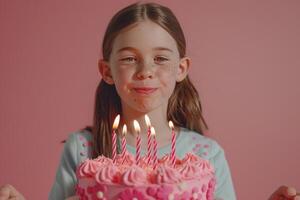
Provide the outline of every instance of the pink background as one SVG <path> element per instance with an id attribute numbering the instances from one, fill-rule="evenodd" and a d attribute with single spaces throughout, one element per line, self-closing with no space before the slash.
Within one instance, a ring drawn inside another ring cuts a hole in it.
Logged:
<path id="1" fill-rule="evenodd" d="M 300 2 L 296 0 L 284 1 L 187 1 L 189 2 L 171 1 L 159 1 L 168 6 L 175 12 L 183 27 L 187 38 L 188 54 L 192 59 L 191 77 L 198 89 L 202 100 L 205 116 L 210 127 L 209 135 L 214 138 L 224 147 L 230 165 L 238 199 L 267 199 L 271 192 L 281 184 L 291 185 L 300 189 L 299 131 L 300 95 L 299 85 L 300 63 L 300 23 Z M 3 0 L 0 3 L 0 87 L 1 91 L 0 106 L 0 156 L 0 184 L 9 183 L 14 184 L 29 199 L 46 199 L 53 182 L 63 145 L 59 143 L 71 132 L 90 124 L 92 119 L 95 89 L 100 78 L 97 69 L 97 60 L 100 56 L 100 46 L 105 28 L 109 20 L 116 11 L 133 1 L 91 1 L 69 0 L 63 1 Z"/>

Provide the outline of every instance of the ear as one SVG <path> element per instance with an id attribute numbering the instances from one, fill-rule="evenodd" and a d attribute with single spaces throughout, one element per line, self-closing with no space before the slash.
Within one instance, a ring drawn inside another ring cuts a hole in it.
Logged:
<path id="1" fill-rule="evenodd" d="M 107 61 L 105 61 L 102 59 L 101 58 L 98 62 L 98 68 L 103 80 L 108 84 L 113 85 L 114 83 L 111 73 L 111 70 Z"/>
<path id="2" fill-rule="evenodd" d="M 176 81 L 179 82 L 180 82 L 185 79 L 185 78 L 188 74 L 189 68 L 191 63 L 191 59 L 188 57 L 184 57 L 180 59 L 180 61 L 177 73 Z"/>

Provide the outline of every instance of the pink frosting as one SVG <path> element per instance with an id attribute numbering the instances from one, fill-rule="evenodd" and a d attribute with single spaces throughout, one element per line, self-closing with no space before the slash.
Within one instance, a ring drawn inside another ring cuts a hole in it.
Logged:
<path id="1" fill-rule="evenodd" d="M 106 157 L 102 155 L 100 156 L 99 156 L 95 159 L 93 160 L 96 161 L 102 164 L 111 164 L 114 162 L 109 158 Z"/>
<path id="2" fill-rule="evenodd" d="M 87 160 L 78 167 L 77 174 L 78 178 L 87 177 L 94 177 L 98 183 L 122 183 L 129 186 L 136 186 L 145 184 L 150 182 L 155 184 L 170 183 L 168 184 L 177 183 L 183 180 L 189 180 L 203 176 L 209 174 L 213 174 L 214 170 L 210 163 L 206 160 L 191 153 L 186 154 L 185 158 L 182 160 L 177 160 L 175 168 L 170 163 L 169 155 L 166 155 L 159 160 L 158 168 L 154 171 L 152 164 L 148 165 L 146 157 L 141 158 L 139 166 L 135 165 L 135 159 L 133 155 L 126 152 L 125 159 L 122 158 L 121 155 L 117 155 L 116 164 L 109 158 L 101 156 L 93 160 Z"/>
<path id="3" fill-rule="evenodd" d="M 168 155 L 164 155 L 161 159 L 160 158 L 158 162 L 162 164 L 169 165 L 171 165 L 170 156 Z"/>
<path id="4" fill-rule="evenodd" d="M 199 172 L 200 171 L 202 175 L 212 174 L 214 173 L 214 169 L 213 167 L 209 162 L 209 161 L 203 159 L 199 164 L 198 162 L 198 165 L 200 168 Z"/>
<path id="5" fill-rule="evenodd" d="M 176 171 L 177 170 L 166 165 L 159 165 L 156 171 L 156 181 L 158 184 L 167 183 L 171 183 L 169 184 L 180 182 L 181 180 L 181 175 Z"/>
<path id="6" fill-rule="evenodd" d="M 182 171 L 184 167 L 185 169 L 187 164 L 189 167 L 189 169 L 192 165 L 197 168 L 198 168 L 197 172 L 202 172 L 199 174 L 204 175 L 212 173 L 214 173 L 214 170 L 211 164 L 206 160 L 191 153 L 188 153 L 182 161 L 182 167 L 180 168 L 183 173 L 187 172 L 185 171 L 187 170 Z"/>
<path id="7" fill-rule="evenodd" d="M 125 157 L 125 159 L 122 159 L 124 158 L 120 155 L 122 154 L 118 154 L 116 158 L 116 161 L 117 165 L 128 165 L 130 166 L 134 164 L 135 163 L 135 159 L 133 155 L 128 153 L 129 152 L 126 152 Z"/>
<path id="8" fill-rule="evenodd" d="M 94 160 L 87 159 L 86 161 L 81 164 L 77 170 L 77 176 L 80 177 L 93 177 L 97 171 L 101 166 L 101 163 L 98 162 Z"/>
<path id="9" fill-rule="evenodd" d="M 182 159 L 182 163 L 190 162 L 195 163 L 202 162 L 200 161 L 204 160 L 199 157 L 191 153 L 187 153 L 183 160 Z"/>
<path id="10" fill-rule="evenodd" d="M 146 156 L 144 157 L 143 157 L 140 159 L 139 166 L 144 169 L 146 169 L 148 166 L 147 161 L 148 161 Z"/>
<path id="11" fill-rule="evenodd" d="M 116 174 L 117 176 L 118 168 L 114 165 L 107 165 L 103 167 L 99 169 L 99 170 L 96 174 L 95 176 L 96 182 L 100 183 L 98 184 L 105 183 L 112 183 L 115 179 Z"/>
<path id="12" fill-rule="evenodd" d="M 121 155 L 117 155 L 115 163 L 112 159 L 101 156 L 93 160 L 87 160 L 78 167 L 77 174 L 79 181 L 79 186 L 83 188 L 88 193 L 92 191 L 93 193 L 88 195 L 88 199 L 93 199 L 99 196 L 107 199 L 115 200 L 122 197 L 115 195 L 122 194 L 127 194 L 121 199 L 127 199 L 135 197 L 139 199 L 168 199 L 169 195 L 173 195 L 174 199 L 190 199 L 193 195 L 205 200 L 212 200 L 215 187 L 214 174 L 214 170 L 208 161 L 191 153 L 186 154 L 185 159 L 176 159 L 176 163 L 173 167 L 168 155 L 158 160 L 158 164 L 155 170 L 152 162 L 148 165 L 146 157 L 141 157 L 139 165 L 135 165 L 135 158 L 131 153 L 126 153 L 124 160 Z M 142 193 L 132 192 L 128 191 L 135 188 Z M 103 187 L 107 187 L 107 191 L 102 190 Z M 95 193 L 95 191 L 100 191 L 100 193 Z M 150 191 L 149 187 L 153 187 Z M 166 186 L 171 188 L 169 190 Z M 143 196 L 137 196 L 138 194 Z"/>
<path id="13" fill-rule="evenodd" d="M 140 186 L 146 184 L 148 182 L 147 179 L 147 175 L 145 171 L 141 168 L 135 165 L 133 165 L 124 173 L 122 177 L 122 181 L 125 185 L 132 186 Z"/>
<path id="14" fill-rule="evenodd" d="M 178 170 L 182 176 L 182 177 L 184 180 L 188 180 L 201 177 L 201 170 L 198 169 L 200 168 L 193 163 L 189 162 L 188 162 L 186 163 L 179 169 Z"/>

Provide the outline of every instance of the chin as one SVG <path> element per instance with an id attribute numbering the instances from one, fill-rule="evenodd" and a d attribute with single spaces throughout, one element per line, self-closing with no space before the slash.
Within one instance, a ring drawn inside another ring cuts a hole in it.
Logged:
<path id="1" fill-rule="evenodd" d="M 131 109 L 135 110 L 142 113 L 148 113 L 158 109 L 163 109 L 164 105 L 163 103 L 158 103 L 160 102 L 151 101 L 153 102 L 139 102 L 141 103 L 135 102 L 135 103 L 130 105 Z"/>
<path id="2" fill-rule="evenodd" d="M 151 105 L 153 106 L 145 105 L 138 105 L 140 106 L 135 106 L 133 109 L 139 112 L 144 113 L 148 113 L 155 110 L 159 108 L 159 106 L 155 106 Z"/>

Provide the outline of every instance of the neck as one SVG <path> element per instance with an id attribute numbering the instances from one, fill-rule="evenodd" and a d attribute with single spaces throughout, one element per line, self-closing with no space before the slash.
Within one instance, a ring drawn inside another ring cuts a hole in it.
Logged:
<path id="1" fill-rule="evenodd" d="M 120 134 L 122 130 L 123 124 L 127 124 L 127 136 L 126 134 L 127 143 L 132 146 L 135 146 L 136 139 L 137 133 L 134 129 L 133 122 L 135 119 L 139 124 L 141 129 L 140 134 L 140 135 L 142 139 L 142 147 L 145 148 L 147 143 L 147 132 L 148 128 L 146 123 L 145 120 L 145 115 L 147 114 L 150 119 L 151 124 L 155 129 L 156 137 L 159 142 L 158 145 L 160 147 L 165 145 L 171 142 L 171 130 L 168 125 L 167 116 L 167 107 L 166 105 L 164 110 L 161 106 L 157 109 L 152 110 L 149 112 L 141 112 L 128 108 L 128 106 L 123 106 L 122 115 L 119 127 L 119 132 Z"/>
<path id="2" fill-rule="evenodd" d="M 160 131 L 158 130 L 169 129 L 167 120 L 166 119 L 166 113 L 162 112 L 159 110 L 155 110 L 147 113 L 129 113 L 123 112 L 122 124 L 126 124 L 128 129 L 128 133 L 135 135 L 136 135 L 136 133 L 134 129 L 133 122 L 135 120 L 139 123 L 141 130 L 140 134 L 145 134 L 147 129 L 148 129 L 147 125 L 145 121 L 145 115 L 147 114 L 150 119 L 151 125 L 152 126 L 155 128 L 157 135 Z"/>

